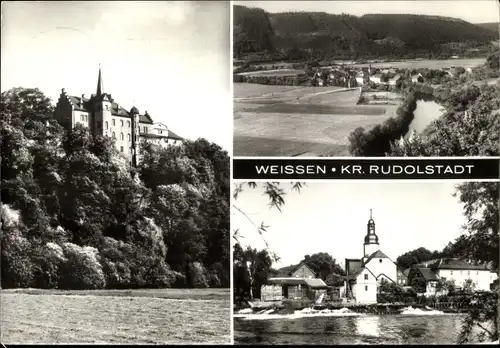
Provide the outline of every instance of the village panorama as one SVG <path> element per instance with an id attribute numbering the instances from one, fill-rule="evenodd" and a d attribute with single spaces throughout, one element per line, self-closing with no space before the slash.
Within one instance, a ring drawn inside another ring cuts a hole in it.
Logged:
<path id="1" fill-rule="evenodd" d="M 500 93 L 498 4 L 494 1 L 461 1 L 462 12 L 444 4 L 432 6 L 426 1 L 377 2 L 371 5 L 367 2 L 324 2 L 306 1 L 280 2 L 280 6 L 259 4 L 260 8 L 250 1 L 235 1 L 233 28 L 234 131 L 233 150 L 235 156 L 366 156 L 498 156 L 495 134 L 500 133 L 498 103 Z M 469 16 L 477 10 L 490 14 L 483 21 Z M 460 134 L 470 134 L 470 139 L 461 139 Z M 432 11 L 441 6 L 440 16 Z"/>
<path id="2" fill-rule="evenodd" d="M 233 250 L 235 343 L 300 344 L 458 344 L 498 341 L 497 313 L 498 291 L 498 184 L 493 182 L 479 183 L 370 183 L 365 181 L 356 183 L 311 183 L 303 184 L 238 183 L 232 222 L 235 244 Z M 478 209 L 493 209 L 493 214 L 477 215 Z M 469 196 L 481 192 L 485 199 Z M 478 205 L 469 211 L 472 204 Z"/>

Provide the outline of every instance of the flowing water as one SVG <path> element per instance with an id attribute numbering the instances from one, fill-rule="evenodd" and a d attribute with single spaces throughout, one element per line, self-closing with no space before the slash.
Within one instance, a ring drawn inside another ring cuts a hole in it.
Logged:
<path id="1" fill-rule="evenodd" d="M 288 315 L 272 314 L 273 310 L 269 310 L 258 314 L 249 314 L 245 311 L 234 314 L 234 338 L 235 344 L 395 344 L 452 344 L 456 342 L 464 314 L 446 314 L 442 312 L 433 310 L 425 311 L 409 307 L 394 315 L 376 315 L 355 313 L 345 308 L 338 310 L 327 310 L 317 311 L 306 309 Z"/>
<path id="2" fill-rule="evenodd" d="M 433 121 L 440 117 L 443 113 L 441 105 L 434 101 L 430 101 L 418 100 L 416 109 L 414 112 L 414 118 L 410 126 L 408 134 L 411 134 L 414 130 L 418 133 L 422 133 L 429 124 Z"/>

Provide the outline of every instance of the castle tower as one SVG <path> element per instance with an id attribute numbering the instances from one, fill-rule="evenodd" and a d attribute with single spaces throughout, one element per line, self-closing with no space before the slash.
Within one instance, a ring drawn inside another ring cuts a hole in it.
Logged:
<path id="1" fill-rule="evenodd" d="M 135 167 L 138 165 L 139 161 L 139 111 L 134 105 L 130 111 L 130 114 L 132 122 L 132 130 L 131 149 L 132 153 L 131 154 L 132 163 L 131 164 Z"/>
<path id="2" fill-rule="evenodd" d="M 115 124 L 113 126 L 111 114 L 112 108 L 112 101 L 111 96 L 105 93 L 104 92 L 102 80 L 101 68 L 99 67 L 97 86 L 96 93 L 94 97 L 94 116 L 92 121 L 92 130 L 94 134 L 101 134 L 107 136 L 113 136 L 113 132 L 115 132 L 115 138 L 116 136 Z"/>
<path id="3" fill-rule="evenodd" d="M 376 251 L 379 250 L 379 244 L 378 237 L 375 232 L 375 223 L 372 217 L 372 211 L 370 208 L 370 219 L 368 220 L 367 227 L 367 233 L 364 240 L 364 255 L 363 259 L 367 258 L 368 257 Z"/>

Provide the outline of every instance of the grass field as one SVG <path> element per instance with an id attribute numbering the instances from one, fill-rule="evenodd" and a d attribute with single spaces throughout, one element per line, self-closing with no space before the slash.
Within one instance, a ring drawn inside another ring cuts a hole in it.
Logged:
<path id="1" fill-rule="evenodd" d="M 251 84 L 234 84 L 234 135 L 233 152 L 235 156 L 347 156 L 348 134 L 358 127 L 370 128 L 380 123 L 395 113 L 397 105 L 357 105 L 359 94 L 358 89 L 348 90 L 337 87 L 308 87 L 274 86 Z"/>
<path id="2" fill-rule="evenodd" d="M 230 293 L 228 289 L 186 289 L 134 290 L 72 291 L 50 291 L 32 289 L 28 290 L 1 290 L 1 324 L 2 328 L 0 341 L 5 344 L 56 343 L 165 344 L 194 344 L 198 343 L 219 344 L 227 344 L 231 343 L 230 332 Z"/>
<path id="3" fill-rule="evenodd" d="M 238 75 L 251 76 L 296 76 L 304 73 L 304 70 L 294 69 L 277 69 L 273 70 L 264 70 L 248 72 L 241 73 Z"/>

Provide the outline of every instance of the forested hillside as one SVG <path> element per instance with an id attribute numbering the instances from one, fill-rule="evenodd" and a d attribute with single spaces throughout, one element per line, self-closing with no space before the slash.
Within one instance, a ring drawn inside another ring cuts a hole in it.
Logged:
<path id="1" fill-rule="evenodd" d="M 86 128 L 78 127 L 68 135 L 52 117 L 53 107 L 50 100 L 40 90 L 16 88 L 1 94 L 1 115 L 2 225 L 1 256 L 2 288 L 23 287 L 81 289 L 159 287 L 229 287 L 229 157 L 218 145 L 202 140 L 187 141 L 183 146 L 162 149 L 152 145 L 145 146 L 140 167 L 132 171 L 107 137 L 91 137 Z"/>
<path id="2" fill-rule="evenodd" d="M 302 51 L 303 56 L 348 58 L 355 59 L 362 57 L 366 58 L 386 55 L 403 57 L 413 54 L 432 56 L 447 55 L 469 48 L 487 45 L 493 40 L 498 39 L 498 33 L 494 33 L 490 29 L 475 25 L 459 19 L 446 17 L 405 14 L 368 14 L 360 17 L 344 14 L 329 14 L 322 12 L 267 13 L 260 9 L 234 6 L 234 52 L 237 57 L 252 53 L 274 50 L 274 54 L 286 57 L 292 54 L 296 59 L 297 51 Z"/>
<path id="3" fill-rule="evenodd" d="M 499 32 L 499 29 L 500 23 L 496 22 L 491 22 L 489 23 L 480 23 L 476 24 L 476 25 L 491 31 L 496 34 L 500 33 Z"/>

